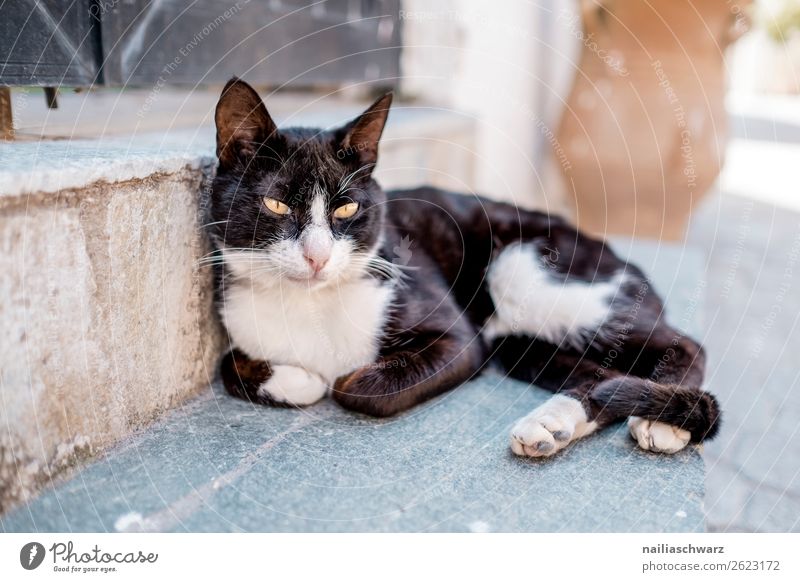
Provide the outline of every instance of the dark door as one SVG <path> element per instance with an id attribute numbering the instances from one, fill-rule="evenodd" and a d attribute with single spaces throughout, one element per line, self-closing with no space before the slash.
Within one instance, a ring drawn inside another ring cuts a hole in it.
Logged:
<path id="1" fill-rule="evenodd" d="M 54 85 L 85 86 L 95 82 L 110 86 L 130 86 L 219 84 L 236 74 L 258 84 L 304 87 L 370 80 L 393 86 L 399 74 L 400 39 L 399 0 L 329 0 L 315 3 L 298 0 L 79 0 L 75 2 L 52 0 L 14 0 L 0 4 L 0 67 L 0 85 Z"/>

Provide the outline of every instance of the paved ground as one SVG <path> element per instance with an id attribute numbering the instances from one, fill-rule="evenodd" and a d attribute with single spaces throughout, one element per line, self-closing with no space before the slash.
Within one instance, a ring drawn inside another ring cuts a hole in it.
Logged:
<path id="1" fill-rule="evenodd" d="M 696 531 L 704 528 L 702 507 L 704 464 L 694 446 L 674 456 L 653 455 L 637 449 L 622 424 L 585 439 L 549 461 L 520 460 L 508 450 L 508 432 L 513 421 L 547 398 L 547 392 L 489 374 L 399 418 L 379 421 L 351 414 L 326 401 L 301 412 L 260 407 L 228 397 L 217 387 L 203 398 L 181 409 L 26 506 L 0 518 L 2 531 L 112 531 L 116 530 L 205 531 Z M 674 248 L 639 246 L 636 255 L 643 267 L 657 271 L 655 286 L 668 295 L 673 320 L 680 325 L 694 322 L 701 285 L 698 257 Z"/>
<path id="2" fill-rule="evenodd" d="M 722 399 L 727 421 L 718 439 L 706 446 L 704 453 L 708 469 L 706 498 L 707 524 L 711 531 L 800 531 L 800 364 L 800 325 L 800 198 L 796 189 L 800 175 L 800 101 L 797 96 L 731 96 L 733 140 L 729 144 L 720 186 L 721 194 L 705 202 L 694 216 L 688 244 L 704 250 L 708 256 L 705 325 L 710 364 L 708 387 Z"/>
<path id="3" fill-rule="evenodd" d="M 728 194 L 708 200 L 694 218 L 689 241 L 708 252 L 705 322 L 706 342 L 710 359 L 708 388 L 720 397 L 725 411 L 725 424 L 718 439 L 706 446 L 704 454 L 708 468 L 706 506 L 710 531 L 800 531 L 800 316 L 800 213 L 772 204 Z M 767 183 L 772 173 L 768 164 L 758 158 L 750 160 L 751 171 L 759 173 L 769 191 L 778 190 Z M 791 185 L 784 183 L 797 198 L 796 179 Z"/>
<path id="4" fill-rule="evenodd" d="M 490 375 L 400 419 L 378 422 L 346 413 L 328 401 L 302 412 L 259 408 L 227 397 L 221 389 L 175 414 L 150 431 L 29 506 L 1 519 L 5 531 L 353 531 L 682 531 L 702 529 L 703 463 L 694 449 L 667 459 L 636 450 L 623 425 L 581 442 L 559 457 L 547 462 L 517 460 L 507 449 L 507 434 L 511 423 L 524 411 L 545 400 L 546 393 Z"/>

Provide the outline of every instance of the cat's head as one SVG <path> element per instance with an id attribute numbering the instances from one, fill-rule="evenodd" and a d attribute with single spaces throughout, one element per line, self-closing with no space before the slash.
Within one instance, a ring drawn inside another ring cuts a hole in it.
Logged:
<path id="1" fill-rule="evenodd" d="M 278 129 L 258 94 L 246 83 L 234 77 L 225 87 L 216 108 L 217 152 L 219 164 L 211 196 L 211 233 L 232 274 L 270 284 L 301 285 L 305 287 L 320 288 L 345 279 L 358 277 L 366 272 L 381 240 L 385 195 L 372 176 L 378 154 L 378 143 L 386 121 L 392 98 L 391 93 L 384 95 L 356 119 L 338 129 L 326 130 L 299 128 Z"/>

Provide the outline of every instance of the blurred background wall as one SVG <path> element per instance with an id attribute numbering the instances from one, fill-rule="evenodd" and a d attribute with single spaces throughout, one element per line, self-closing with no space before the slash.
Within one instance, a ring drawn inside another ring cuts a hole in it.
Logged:
<path id="1" fill-rule="evenodd" d="M 718 174 L 725 161 L 731 114 L 759 115 L 772 109 L 771 96 L 790 110 L 797 91 L 798 32 L 797 2 L 773 0 L 754 4 L 747 0 L 665 0 L 643 3 L 608 0 L 562 0 L 538 4 L 510 2 L 501 10 L 474 0 L 447 0 L 434 5 L 418 0 L 403 3 L 403 92 L 420 100 L 470 112 L 477 120 L 475 187 L 494 197 L 570 215 L 582 227 L 596 233 L 633 235 L 674 240 L 684 237 L 692 207 L 716 189 Z"/>
<path id="2" fill-rule="evenodd" d="M 46 0 L 29 10 L 9 2 L 0 7 L 4 31 L 0 47 L 7 56 L 0 78 L 0 124 L 17 139 L 140 133 L 208 125 L 218 87 L 235 71 L 263 89 L 278 116 L 289 120 L 319 103 L 324 107 L 366 101 L 372 93 L 393 87 L 400 95 L 395 115 L 402 124 L 427 112 L 431 120 L 447 112 L 460 126 L 439 127 L 442 139 L 428 141 L 429 156 L 423 163 L 409 155 L 403 167 L 381 174 L 387 186 L 408 185 L 422 180 L 567 215 L 591 232 L 676 240 L 683 238 L 692 208 L 716 189 L 728 150 L 732 122 L 782 110 L 790 118 L 798 88 L 798 0 L 653 0 L 647 3 L 605 0 L 508 1 L 500 7 L 478 0 L 334 0 L 307 5 L 299 0 L 259 0 L 221 4 L 205 0 L 166 3 L 149 0 L 84 0 L 68 5 Z M 44 109 L 36 88 L 44 86 L 53 109 Z M 121 108 L 135 109 L 136 116 L 118 115 Z"/>

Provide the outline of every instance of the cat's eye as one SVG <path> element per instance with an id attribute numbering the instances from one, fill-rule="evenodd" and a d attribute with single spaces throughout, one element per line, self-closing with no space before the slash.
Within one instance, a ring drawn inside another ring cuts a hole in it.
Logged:
<path id="1" fill-rule="evenodd" d="M 284 203 L 272 198 L 266 197 L 264 199 L 264 204 L 267 208 L 269 210 L 275 214 L 280 215 L 286 215 L 290 213 L 291 209 Z"/>
<path id="2" fill-rule="evenodd" d="M 351 202 L 336 208 L 333 213 L 334 218 L 341 219 L 345 219 L 350 218 L 355 215 L 359 207 L 359 204 L 355 202 Z"/>

